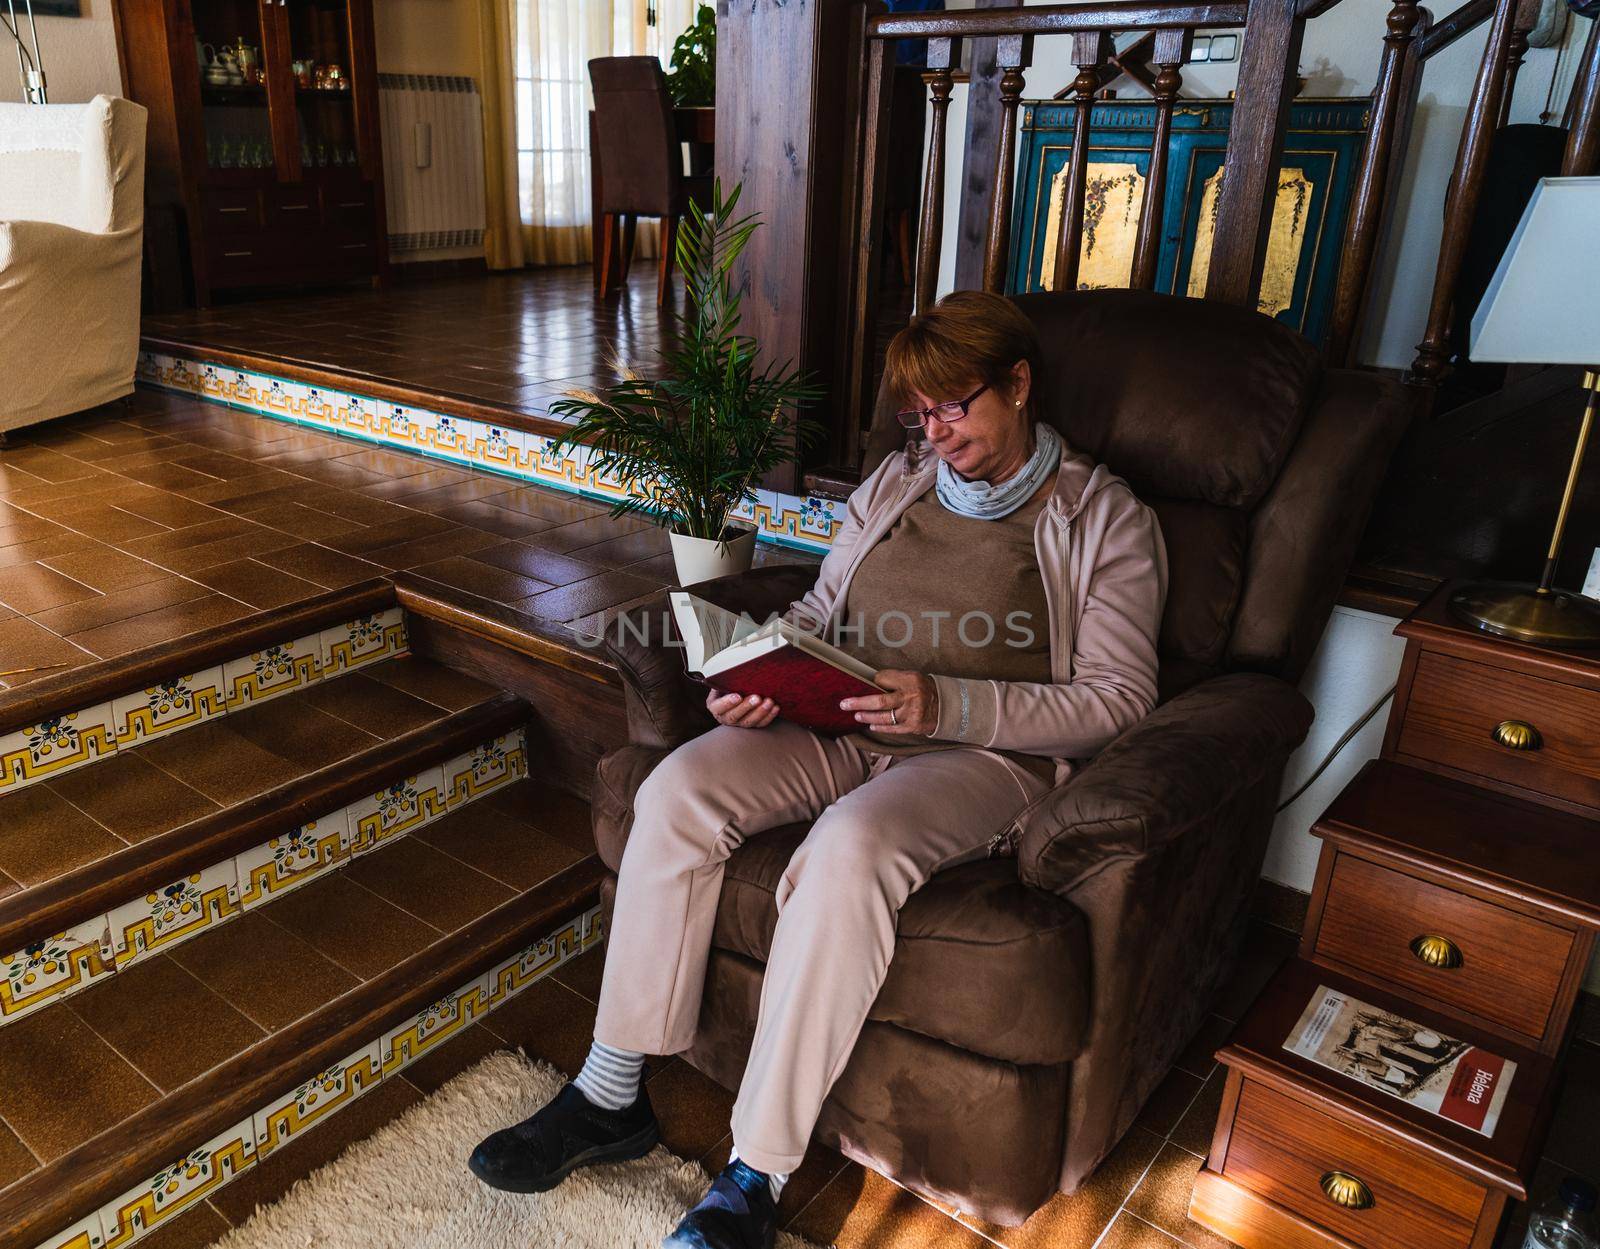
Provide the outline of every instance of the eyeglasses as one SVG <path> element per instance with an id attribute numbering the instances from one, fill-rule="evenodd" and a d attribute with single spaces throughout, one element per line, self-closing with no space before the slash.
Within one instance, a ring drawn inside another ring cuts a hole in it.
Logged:
<path id="1" fill-rule="evenodd" d="M 896 418 L 905 428 L 921 428 L 930 420 L 936 420 L 946 424 L 961 420 L 967 416 L 971 405 L 990 387 L 985 383 L 964 399 L 942 403 L 928 408 L 911 408 L 896 412 Z"/>

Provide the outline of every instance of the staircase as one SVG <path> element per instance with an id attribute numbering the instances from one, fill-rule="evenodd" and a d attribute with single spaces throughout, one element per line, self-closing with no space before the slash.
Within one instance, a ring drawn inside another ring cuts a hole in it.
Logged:
<path id="1" fill-rule="evenodd" d="M 430 605 L 435 617 L 424 622 L 387 581 L 373 581 L 0 695 L 0 952 L 0 1066 L 0 1249 L 92 1249 L 133 1244 L 182 1215 L 600 940 L 597 860 L 571 800 L 529 769 L 528 727 L 540 743 L 552 730 L 527 699 L 472 676 L 527 670 L 472 630 L 473 607 Z M 553 680 L 606 685 L 579 656 Z M 432 637 L 431 655 L 413 653 L 413 632 Z M 436 653 L 453 646 L 467 659 L 446 665 Z"/>

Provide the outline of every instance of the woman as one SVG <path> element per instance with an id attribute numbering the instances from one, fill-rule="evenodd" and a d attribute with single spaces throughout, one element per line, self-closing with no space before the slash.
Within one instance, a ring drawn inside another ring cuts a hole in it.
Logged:
<path id="1" fill-rule="evenodd" d="M 915 320 L 891 342 L 885 377 L 904 425 L 926 436 L 890 458 L 853 493 L 842 528 L 812 590 L 790 608 L 791 618 L 821 628 L 875 669 L 881 692 L 844 701 L 861 730 L 834 738 L 787 723 L 772 701 L 711 693 L 706 703 L 719 726 L 673 751 L 640 787 L 619 880 L 593 1048 L 582 1073 L 537 1115 L 482 1142 L 469 1165 L 487 1183 L 516 1192 L 545 1191 L 578 1166 L 642 1155 L 658 1140 L 656 1121 L 639 1079 L 644 1056 L 686 1050 L 694 1036 L 724 862 L 745 837 L 792 821 L 815 820 L 777 888 L 778 921 L 764 975 L 757 1029 L 732 1119 L 734 1158 L 667 1240 L 666 1246 L 772 1246 L 776 1201 L 789 1172 L 799 1165 L 825 1096 L 844 1066 L 889 966 L 900 906 L 936 872 L 999 846 L 1018 812 L 1146 714 L 1156 702 L 1157 636 L 1165 592 L 1165 552 L 1155 518 L 1120 479 L 1069 448 L 1028 406 L 1040 349 L 1031 323 L 1008 299 L 958 291 Z"/>

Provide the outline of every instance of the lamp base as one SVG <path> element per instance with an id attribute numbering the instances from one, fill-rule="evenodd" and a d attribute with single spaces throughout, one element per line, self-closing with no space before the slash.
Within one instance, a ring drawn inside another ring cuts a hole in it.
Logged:
<path id="1" fill-rule="evenodd" d="M 1484 631 L 1529 644 L 1565 648 L 1600 647 L 1600 601 L 1560 590 L 1542 591 L 1532 584 L 1486 582 L 1466 585 L 1452 594 L 1448 605 L 1457 616 Z"/>

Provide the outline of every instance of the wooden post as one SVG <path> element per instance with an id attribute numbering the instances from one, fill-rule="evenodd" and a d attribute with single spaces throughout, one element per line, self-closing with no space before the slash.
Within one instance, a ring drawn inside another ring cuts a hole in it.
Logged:
<path id="1" fill-rule="evenodd" d="M 1299 0 L 1249 0 L 1231 125 L 1218 202 L 1206 297 L 1252 308 L 1257 304 L 1276 197 L 1282 145 L 1290 102 L 1294 94 L 1305 21 L 1297 11 Z"/>
<path id="2" fill-rule="evenodd" d="M 1386 197 L 1390 191 L 1389 175 L 1394 165 L 1392 158 L 1405 107 L 1405 66 L 1420 16 L 1418 0 L 1394 0 L 1389 13 L 1367 137 L 1352 199 L 1325 351 L 1327 362 L 1337 367 L 1348 367 L 1355 349 L 1354 332 L 1366 299 Z"/>
<path id="3" fill-rule="evenodd" d="M 1090 31 L 1073 34 L 1073 60 L 1079 70 L 1073 89 L 1076 106 L 1073 147 L 1063 195 L 1052 285 L 1054 291 L 1076 290 L 1082 242 L 1093 100 L 1100 83 L 1100 68 L 1112 52 L 1110 36 L 1106 31 Z"/>
<path id="4" fill-rule="evenodd" d="M 927 166 L 921 214 L 914 298 L 914 312 L 920 313 L 932 305 L 936 294 L 941 257 L 946 157 L 946 131 L 948 106 L 953 87 L 953 68 L 960 56 L 960 40 L 942 38 L 929 40 L 927 62 L 930 71 L 931 119 Z"/>
<path id="5" fill-rule="evenodd" d="M 1569 135 L 1563 158 L 1561 176 L 1591 176 L 1600 168 L 1600 18 L 1591 19 L 1591 28 L 1574 81 L 1570 98 Z"/>
<path id="6" fill-rule="evenodd" d="M 1163 224 L 1163 205 L 1169 154 L 1172 112 L 1181 87 L 1181 67 L 1189 58 L 1192 48 L 1192 30 L 1164 30 L 1156 33 L 1151 60 L 1160 67 L 1154 81 L 1155 120 L 1149 168 L 1146 178 L 1130 279 L 1133 289 L 1154 290 Z"/>
<path id="7" fill-rule="evenodd" d="M 999 141 L 1000 101 L 998 91 L 1000 73 L 996 60 L 996 40 L 993 36 L 972 38 L 968 54 L 969 79 L 966 94 L 966 129 L 960 196 L 956 209 L 957 221 L 954 283 L 955 289 L 975 289 L 982 285 L 993 188 L 994 163 L 988 158 Z M 1006 7 L 1017 0 L 975 0 L 975 9 Z"/>
<path id="8" fill-rule="evenodd" d="M 1516 12 L 1507 53 L 1505 72 L 1506 81 L 1504 87 L 1497 127 L 1503 129 L 1508 125 L 1518 76 L 1529 46 L 1528 35 L 1538 20 L 1541 0 L 1522 0 Z"/>
<path id="9" fill-rule="evenodd" d="M 1468 110 L 1446 199 L 1444 228 L 1426 332 L 1410 372 L 1411 380 L 1435 386 L 1448 370 L 1450 325 L 1454 292 L 1463 260 L 1468 236 L 1482 189 L 1505 84 L 1503 69 L 1510 41 L 1513 12 L 1520 0 L 1498 0 Z"/>
<path id="10" fill-rule="evenodd" d="M 983 290 L 1003 293 L 1006 281 L 1015 157 L 1016 113 L 1025 81 L 1024 70 L 1031 64 L 1032 35 L 1005 35 L 997 39 L 996 62 L 1001 72 L 998 91 L 1000 103 L 999 133 L 996 145 L 989 222 L 983 264 Z"/>
<path id="11" fill-rule="evenodd" d="M 872 412 L 874 347 L 881 262 L 880 251 L 887 179 L 887 161 L 884 154 L 890 111 L 892 40 L 868 40 L 866 48 L 866 80 L 862 103 L 862 143 L 860 154 L 861 197 L 853 261 L 854 293 L 847 374 L 840 380 L 846 391 L 848 422 L 844 435 L 843 463 L 853 467 L 860 464 L 862 435 Z"/>

